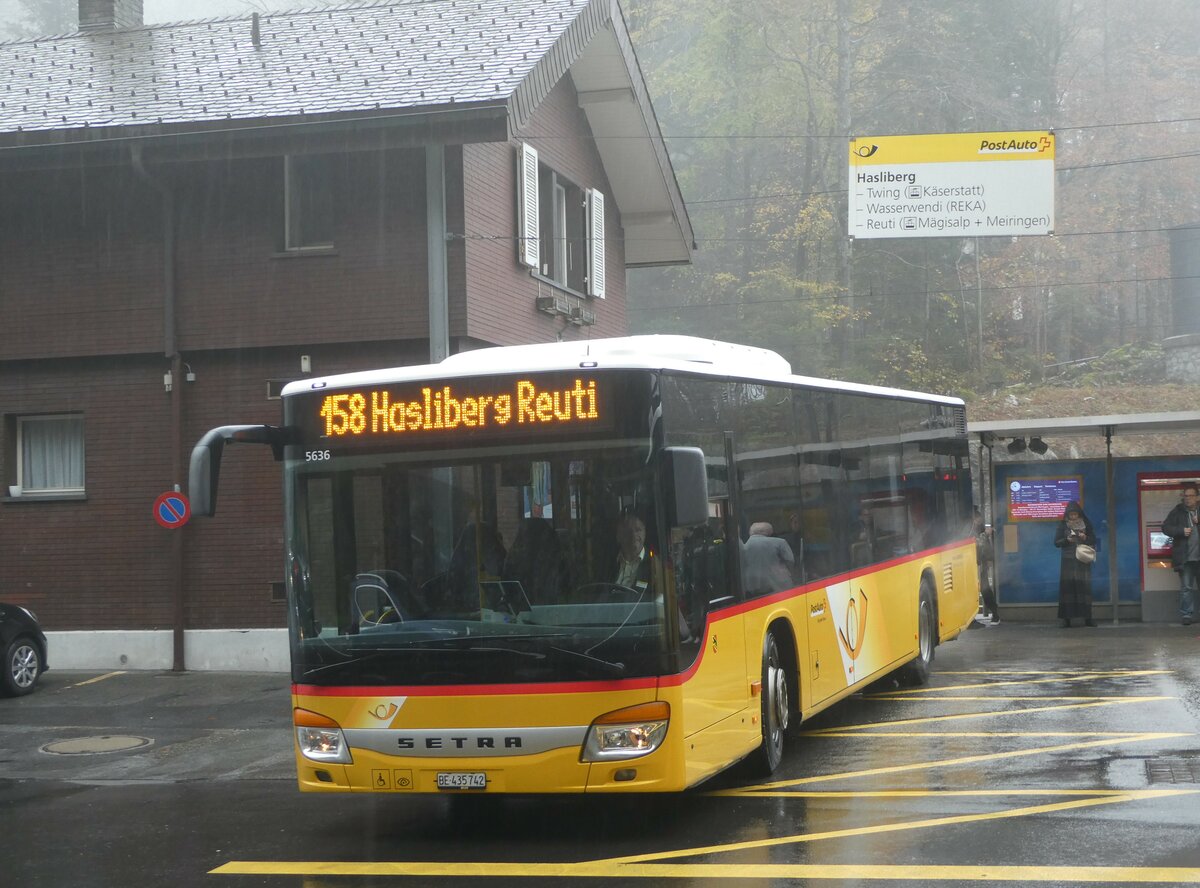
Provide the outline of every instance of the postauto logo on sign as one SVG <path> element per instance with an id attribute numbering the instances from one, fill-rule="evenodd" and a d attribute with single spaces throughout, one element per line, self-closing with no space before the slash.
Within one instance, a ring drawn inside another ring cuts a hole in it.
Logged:
<path id="1" fill-rule="evenodd" d="M 982 154 L 1027 153 L 1043 153 L 1051 148 L 1052 142 L 1049 137 L 1044 136 L 1036 140 L 1030 139 L 1020 140 L 1016 139 L 1002 140 L 994 140 L 982 139 L 977 153 Z"/>

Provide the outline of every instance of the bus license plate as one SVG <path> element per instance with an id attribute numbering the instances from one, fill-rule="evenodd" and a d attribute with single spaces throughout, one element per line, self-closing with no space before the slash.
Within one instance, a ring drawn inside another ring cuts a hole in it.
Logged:
<path id="1" fill-rule="evenodd" d="M 437 788 L 444 790 L 485 790 L 487 781 L 485 772 L 438 772 L 436 776 Z"/>

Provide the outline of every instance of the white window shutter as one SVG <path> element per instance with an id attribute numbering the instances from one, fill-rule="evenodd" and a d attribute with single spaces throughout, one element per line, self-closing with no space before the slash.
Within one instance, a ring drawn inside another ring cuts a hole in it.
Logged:
<path id="1" fill-rule="evenodd" d="M 604 194 L 597 189 L 587 189 L 587 210 L 588 238 L 589 238 L 587 288 L 588 295 L 605 299 L 605 227 Z"/>
<path id="2" fill-rule="evenodd" d="M 518 206 L 519 220 L 518 243 L 518 257 L 521 264 L 535 269 L 539 267 L 540 242 L 539 237 L 538 151 L 527 144 L 521 144 L 520 161 L 518 180 Z"/>

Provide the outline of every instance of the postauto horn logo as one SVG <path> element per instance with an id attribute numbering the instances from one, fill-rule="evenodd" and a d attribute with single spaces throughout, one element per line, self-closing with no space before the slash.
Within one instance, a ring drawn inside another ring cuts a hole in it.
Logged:
<path id="1" fill-rule="evenodd" d="M 864 158 L 868 158 L 875 154 L 878 150 L 878 145 L 872 145 L 868 146 L 864 145 L 854 149 L 854 153 L 858 156 Z"/>
<path id="2" fill-rule="evenodd" d="M 838 638 L 844 652 L 851 661 L 857 660 L 862 650 L 866 635 L 866 630 L 868 607 L 868 599 L 866 593 L 860 587 L 858 597 L 861 601 L 861 612 L 853 595 L 847 600 L 844 628 L 838 629 Z"/>

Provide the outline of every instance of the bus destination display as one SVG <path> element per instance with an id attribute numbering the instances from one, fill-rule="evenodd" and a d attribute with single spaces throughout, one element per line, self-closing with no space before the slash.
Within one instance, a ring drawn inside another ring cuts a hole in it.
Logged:
<path id="1" fill-rule="evenodd" d="M 526 378 L 480 385 L 480 380 L 423 385 L 403 388 L 392 387 L 330 393 L 315 399 L 315 416 L 308 416 L 306 426 L 315 419 L 319 436 L 331 439 L 371 439 L 399 435 L 464 434 L 476 431 L 530 431 L 582 425 L 601 426 L 607 418 L 599 382 L 578 376 L 569 380 L 557 379 L 536 381 Z"/>

